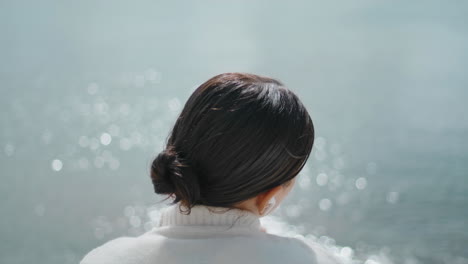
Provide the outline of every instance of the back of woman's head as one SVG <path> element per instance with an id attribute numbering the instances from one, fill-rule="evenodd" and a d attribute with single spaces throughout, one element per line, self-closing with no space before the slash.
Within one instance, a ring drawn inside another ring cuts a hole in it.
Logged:
<path id="1" fill-rule="evenodd" d="M 155 192 L 159 194 L 166 194 L 174 198 L 173 203 L 180 202 L 189 209 L 195 205 L 230 207 L 237 203 L 248 199 L 277 186 L 286 184 L 301 171 L 311 152 L 314 139 L 314 129 L 312 121 L 305 107 L 294 93 L 277 80 L 267 77 L 243 73 L 225 73 L 213 77 L 198 87 L 188 99 L 169 136 L 166 147 L 154 160 L 151 167 L 151 176 Z"/>

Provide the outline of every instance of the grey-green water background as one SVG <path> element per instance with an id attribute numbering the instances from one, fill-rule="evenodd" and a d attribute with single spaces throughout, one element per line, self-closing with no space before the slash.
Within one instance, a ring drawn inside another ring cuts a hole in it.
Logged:
<path id="1" fill-rule="evenodd" d="M 194 88 L 215 74 L 231 71 L 251 72 L 278 78 L 299 95 L 314 120 L 317 137 L 312 155 L 293 192 L 273 215 L 294 226 L 299 234 L 311 234 L 324 244 L 346 246 L 341 253 L 366 263 L 468 263 L 468 138 L 467 100 L 468 96 L 468 3 L 463 1 L 166 1 L 0 1 L 0 168 L 0 263 L 77 263 L 86 252 L 110 239 L 124 235 L 135 236 L 149 229 L 157 216 L 146 211 L 163 197 L 154 195 L 148 172 L 151 161 L 159 151 L 179 111 Z"/>

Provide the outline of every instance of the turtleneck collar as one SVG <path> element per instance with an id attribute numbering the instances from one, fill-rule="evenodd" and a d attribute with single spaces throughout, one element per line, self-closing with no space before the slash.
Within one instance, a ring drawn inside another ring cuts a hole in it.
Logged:
<path id="1" fill-rule="evenodd" d="M 179 203 L 162 208 L 159 225 L 160 227 L 167 226 L 224 226 L 241 227 L 259 230 L 261 226 L 259 216 L 249 211 L 235 208 L 233 209 L 221 207 L 217 207 L 202 205 L 196 205 L 191 208 L 190 214 L 186 215 L 186 207 L 182 206 L 180 207 L 184 212 L 180 212 L 179 207 Z"/>

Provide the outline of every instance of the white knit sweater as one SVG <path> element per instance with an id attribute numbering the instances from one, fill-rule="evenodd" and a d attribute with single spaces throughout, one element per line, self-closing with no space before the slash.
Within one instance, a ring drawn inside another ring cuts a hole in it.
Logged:
<path id="1" fill-rule="evenodd" d="M 191 209 L 191 213 L 187 215 L 180 213 L 178 204 L 166 207 L 162 210 L 159 225 L 141 236 L 135 237 L 122 237 L 114 239 L 94 249 L 84 256 L 80 264 L 216 264 L 255 264 L 274 264 L 279 263 L 286 264 L 304 264 L 308 263 L 321 264 L 338 264 L 339 262 L 318 245 L 306 243 L 296 238 L 285 237 L 269 234 L 261 230 L 259 217 L 249 211 L 237 209 L 227 211 L 223 208 L 197 205 Z"/>

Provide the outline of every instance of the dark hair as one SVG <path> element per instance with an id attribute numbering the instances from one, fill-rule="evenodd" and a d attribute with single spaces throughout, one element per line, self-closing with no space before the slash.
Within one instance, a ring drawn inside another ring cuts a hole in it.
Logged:
<path id="1" fill-rule="evenodd" d="M 190 210 L 194 205 L 203 205 L 233 208 L 234 204 L 248 199 L 279 185 L 287 185 L 302 169 L 309 157 L 314 141 L 314 128 L 311 117 L 297 95 L 287 88 L 278 80 L 258 75 L 243 73 L 223 73 L 213 77 L 201 85 L 192 93 L 181 112 L 170 134 L 165 148 L 154 160 L 151 167 L 151 177 L 156 194 L 167 194 L 174 199 L 173 204 L 179 202 Z"/>

